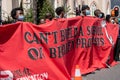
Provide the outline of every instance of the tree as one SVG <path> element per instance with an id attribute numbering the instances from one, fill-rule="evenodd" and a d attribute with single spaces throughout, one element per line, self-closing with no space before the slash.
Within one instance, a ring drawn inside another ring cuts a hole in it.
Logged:
<path id="1" fill-rule="evenodd" d="M 42 9 L 44 1 L 45 0 L 38 0 L 37 3 L 37 23 L 38 25 L 40 20 L 39 19 L 39 14 Z"/>
<path id="2" fill-rule="evenodd" d="M 25 21 L 30 22 L 35 22 L 33 18 L 33 9 L 31 8 L 29 9 L 28 9 L 26 14 L 25 17 Z"/>
<path id="3" fill-rule="evenodd" d="M 33 3 L 33 20 L 35 21 L 33 21 L 36 25 L 37 23 L 37 1 L 39 0 L 34 0 Z"/>
<path id="4" fill-rule="evenodd" d="M 49 12 L 50 13 L 51 13 L 54 18 L 54 11 L 53 7 L 50 2 L 49 0 L 34 0 L 33 3 L 33 8 L 29 9 L 26 15 L 25 16 L 25 21 L 29 21 L 34 23 L 37 24 L 38 24 L 40 19 L 45 18 L 45 14 Z M 21 0 L 21 1 L 22 1 L 23 0 Z"/>
<path id="5" fill-rule="evenodd" d="M 45 14 L 48 13 L 52 13 L 50 14 L 54 17 L 55 16 L 53 7 L 50 2 L 49 0 L 42 0 L 43 2 L 42 8 L 41 9 L 39 13 L 39 19 L 44 19 L 45 18 Z"/>

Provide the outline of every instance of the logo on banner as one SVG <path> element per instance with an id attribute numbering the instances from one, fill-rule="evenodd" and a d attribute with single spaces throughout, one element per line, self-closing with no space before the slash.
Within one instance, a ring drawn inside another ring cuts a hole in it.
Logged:
<path id="1" fill-rule="evenodd" d="M 13 75 L 11 71 L 7 70 L 3 71 L 0 71 L 0 80 L 13 80 Z"/>
<path id="2" fill-rule="evenodd" d="M 18 80 L 47 80 L 48 78 L 48 74 L 49 73 L 45 72 L 41 74 L 36 74 L 23 77 L 15 79 Z"/>

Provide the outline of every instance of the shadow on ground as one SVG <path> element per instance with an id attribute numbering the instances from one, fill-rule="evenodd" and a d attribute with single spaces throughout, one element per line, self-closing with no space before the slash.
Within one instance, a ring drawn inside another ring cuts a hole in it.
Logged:
<path id="1" fill-rule="evenodd" d="M 90 74 L 85 75 L 81 76 L 83 77 L 83 80 L 120 80 L 120 62 L 119 60 L 118 64 L 112 67 L 103 69 L 97 70 L 94 72 Z"/>

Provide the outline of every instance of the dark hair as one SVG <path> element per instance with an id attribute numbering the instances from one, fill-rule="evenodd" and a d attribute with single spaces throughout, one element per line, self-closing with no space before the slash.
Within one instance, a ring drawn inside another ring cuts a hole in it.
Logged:
<path id="1" fill-rule="evenodd" d="M 11 17 L 14 19 L 16 19 L 16 18 L 15 15 L 16 17 L 16 13 L 19 9 L 20 10 L 23 12 L 23 9 L 19 7 L 17 8 L 12 9 L 11 13 Z"/>
<path id="2" fill-rule="evenodd" d="M 109 22 L 110 22 L 111 15 L 106 15 L 106 21 Z"/>
<path id="3" fill-rule="evenodd" d="M 97 18 L 98 16 L 98 14 L 102 12 L 98 9 L 97 8 L 94 12 L 94 14 Z"/>
<path id="4" fill-rule="evenodd" d="M 101 18 L 104 18 L 105 16 L 106 15 L 102 12 L 100 13 L 102 14 Z"/>
<path id="5" fill-rule="evenodd" d="M 52 16 L 51 13 L 46 13 L 45 18 L 46 19 L 52 20 Z"/>
<path id="6" fill-rule="evenodd" d="M 82 11 L 86 9 L 89 9 L 89 6 L 87 5 L 82 5 Z"/>
<path id="7" fill-rule="evenodd" d="M 64 9 L 63 7 L 57 7 L 55 11 L 57 15 L 60 15 L 61 13 L 62 11 L 63 13 Z"/>

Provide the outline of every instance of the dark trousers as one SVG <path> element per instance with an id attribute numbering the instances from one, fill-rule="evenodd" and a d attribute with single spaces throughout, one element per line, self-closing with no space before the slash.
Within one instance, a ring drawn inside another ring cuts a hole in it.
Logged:
<path id="1" fill-rule="evenodd" d="M 120 38 L 117 38 L 116 47 L 115 45 L 115 49 L 114 53 L 115 51 L 114 55 L 114 59 L 115 61 L 119 61 L 120 59 L 119 60 L 120 48 Z"/>

